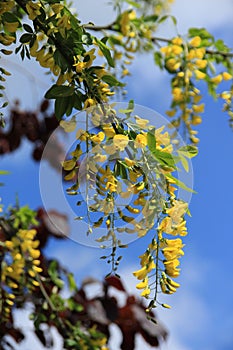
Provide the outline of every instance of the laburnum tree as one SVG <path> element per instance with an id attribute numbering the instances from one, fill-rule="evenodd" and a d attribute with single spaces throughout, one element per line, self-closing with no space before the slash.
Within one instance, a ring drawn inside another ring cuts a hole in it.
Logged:
<path id="1" fill-rule="evenodd" d="M 33 158 L 38 161 L 45 157 L 54 168 L 62 173 L 67 198 L 75 198 L 77 216 L 76 220 L 85 220 L 88 238 L 94 236 L 102 249 L 112 249 L 101 257 L 110 265 L 110 271 L 101 285 L 104 297 L 89 299 L 85 293 L 85 284 L 97 282 L 89 279 L 79 289 L 71 272 L 66 270 L 59 261 L 48 259 L 42 251 L 51 235 L 63 240 L 68 233 L 66 216 L 55 211 L 47 212 L 42 208 L 35 212 L 27 207 L 14 206 L 3 212 L 0 221 L 0 314 L 1 349 L 9 349 L 8 335 L 20 343 L 24 336 L 14 325 L 14 308 L 22 308 L 27 301 L 33 304 L 32 318 L 35 334 L 45 347 L 52 347 L 52 339 L 41 326 L 55 327 L 63 338 L 65 349 L 108 349 L 109 325 L 115 322 L 122 332 L 122 349 L 134 349 L 136 333 L 140 333 L 149 344 L 156 347 L 168 333 L 156 320 L 153 309 L 160 306 L 170 308 L 169 304 L 160 302 L 161 293 L 168 295 L 175 293 L 180 286 L 176 279 L 180 274 L 180 259 L 184 254 L 183 237 L 187 234 L 186 217 L 189 213 L 188 203 L 179 197 L 179 189 L 193 192 L 179 177 L 180 168 L 188 173 L 190 159 L 198 154 L 198 141 L 196 126 L 201 123 L 205 105 L 203 100 L 200 81 L 206 83 L 210 95 L 223 101 L 223 109 L 228 113 L 231 124 L 233 119 L 232 102 L 233 53 L 222 40 L 216 40 L 205 28 L 191 28 L 187 33 L 169 38 L 158 37 L 156 33 L 163 22 L 172 20 L 176 27 L 176 18 L 168 13 L 171 1 L 149 0 L 116 0 L 112 2 L 116 19 L 108 25 L 96 26 L 91 20 L 84 24 L 66 1 L 50 0 L 33 1 L 23 0 L 0 1 L 1 41 L 1 55 L 19 54 L 26 66 L 26 59 L 33 59 L 51 75 L 51 86 L 45 93 L 45 100 L 41 105 L 40 112 L 21 112 L 16 107 L 11 110 L 5 130 L 6 103 L 4 93 L 4 83 L 10 73 L 4 67 L 0 67 L 1 91 L 1 114 L 0 153 L 4 154 L 15 151 L 20 145 L 21 139 L 25 137 L 33 143 Z M 171 77 L 171 101 L 165 113 L 169 119 L 169 124 L 157 127 L 143 115 L 136 115 L 133 99 L 124 110 L 113 104 L 115 94 L 125 93 L 125 76 L 130 75 L 130 66 L 135 56 L 141 53 L 154 56 L 154 64 Z M 120 249 L 131 249 L 120 240 L 122 235 L 134 235 L 138 238 L 148 236 L 148 245 L 140 256 L 140 267 L 132 273 L 138 281 L 137 286 L 146 303 L 128 295 L 125 306 L 121 308 L 109 293 L 110 287 L 127 293 L 116 271 L 122 256 L 117 254 Z M 51 134 L 57 129 L 74 136 L 72 149 L 65 150 L 54 135 L 53 142 L 56 151 L 52 156 L 47 151 Z M 62 221 L 64 229 L 63 236 L 51 223 L 51 217 L 53 222 Z M 84 113 L 86 123 L 79 127 L 79 110 Z M 53 112 L 48 112 L 49 100 L 55 100 Z M 64 298 L 63 288 L 69 289 L 69 296 Z M 223 90 L 220 84 L 225 81 L 229 88 Z M 184 135 L 185 145 L 179 136 L 179 132 Z"/>

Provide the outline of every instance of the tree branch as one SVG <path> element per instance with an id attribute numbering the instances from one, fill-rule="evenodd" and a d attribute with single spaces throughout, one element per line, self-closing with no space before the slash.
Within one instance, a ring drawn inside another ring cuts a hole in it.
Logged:
<path id="1" fill-rule="evenodd" d="M 86 25 L 83 27 L 86 29 L 96 31 L 108 30 L 118 32 L 118 30 L 113 26 L 117 23 L 115 22 L 112 23 L 104 26 Z M 222 56 L 226 58 L 233 58 L 233 53 L 220 51 L 209 49 L 207 47 L 206 52 L 207 54 L 214 55 L 212 56 L 218 55 Z M 170 39 L 158 37 L 154 37 L 150 40 L 154 43 L 161 42 L 168 43 L 172 43 L 172 40 Z"/>

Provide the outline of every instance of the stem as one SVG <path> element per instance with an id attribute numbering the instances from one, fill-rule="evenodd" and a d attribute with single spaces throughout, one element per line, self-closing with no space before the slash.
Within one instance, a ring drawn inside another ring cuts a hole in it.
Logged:
<path id="1" fill-rule="evenodd" d="M 89 165 L 88 167 L 89 159 L 89 140 L 87 136 L 86 139 L 86 152 L 87 156 L 86 171 L 86 180 L 85 193 L 87 209 L 88 227 L 88 235 L 91 231 L 90 232 L 91 225 L 91 221 L 89 207 L 89 189 L 88 182 L 89 184 L 89 179 L 87 175 L 89 175 Z M 88 113 L 86 110 L 86 132 L 88 132 Z"/>
<path id="2" fill-rule="evenodd" d="M 52 302 L 44 287 L 40 277 L 38 273 L 36 276 L 36 280 L 38 281 L 40 289 L 44 297 L 48 303 L 48 304 L 50 307 L 52 311 L 56 312 L 56 308 Z"/>
<path id="3" fill-rule="evenodd" d="M 108 25 L 103 26 L 87 25 L 83 27 L 86 29 L 87 29 L 95 31 L 110 30 L 110 31 L 119 32 L 116 27 L 113 26 L 117 23 L 115 22 L 114 22 Z M 233 53 L 229 52 L 225 52 L 209 49 L 207 47 L 206 52 L 206 53 L 214 56 L 216 55 L 220 55 L 226 58 L 233 58 Z M 164 38 L 154 36 L 156 37 L 151 38 L 151 40 L 153 43 L 162 42 L 166 43 L 170 43 L 173 41 L 170 39 Z"/>
<path id="4" fill-rule="evenodd" d="M 158 230 L 157 233 L 157 239 L 156 254 L 156 273 L 155 288 L 155 293 L 154 300 L 157 301 L 158 288 L 159 270 L 159 265 L 158 267 L 159 261 L 159 243 Z"/>
<path id="5" fill-rule="evenodd" d="M 117 31 L 115 27 L 114 29 L 114 25 L 117 23 L 115 21 L 110 24 L 103 26 L 87 25 L 82 26 L 86 29 L 96 31 L 109 30 L 113 31 Z"/>
<path id="6" fill-rule="evenodd" d="M 51 299 L 46 291 L 42 282 L 39 274 L 37 272 L 36 277 L 37 282 L 38 280 L 40 290 L 51 309 L 57 316 L 57 320 L 61 328 L 65 333 L 64 334 L 68 333 L 64 323 L 57 313 L 57 310 Z"/>

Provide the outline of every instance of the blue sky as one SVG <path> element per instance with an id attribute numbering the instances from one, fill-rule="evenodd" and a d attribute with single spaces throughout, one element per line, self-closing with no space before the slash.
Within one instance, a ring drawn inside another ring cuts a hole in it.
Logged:
<path id="1" fill-rule="evenodd" d="M 231 220 L 233 216 L 232 193 L 233 163 L 232 159 L 233 141 L 233 134 L 228 125 L 228 116 L 221 112 L 221 103 L 215 102 L 207 96 L 205 90 L 206 111 L 199 129 L 200 144 L 199 155 L 193 162 L 194 176 L 194 186 L 198 194 L 192 197 L 191 208 L 192 217 L 188 221 L 189 234 L 185 239 L 185 255 L 182 260 L 181 289 L 170 299 L 164 299 L 173 306 L 171 310 L 159 310 L 159 316 L 170 332 L 168 343 L 162 346 L 161 350 L 229 350 L 233 348 L 233 338 L 232 334 L 233 324 L 233 281 L 232 276 L 233 256 L 232 251 L 233 233 Z M 205 27 L 217 37 L 224 39 L 229 46 L 233 47 L 232 37 L 233 25 L 232 21 L 233 5 L 232 0 L 205 0 L 190 1 L 176 0 L 173 13 L 178 17 L 178 29 L 181 34 L 185 34 L 189 26 Z M 38 165 L 28 160 L 31 147 L 25 142 L 19 152 L 1 159 L 1 169 L 9 169 L 13 173 L 5 178 L 5 187 L 0 190 L 3 203 L 14 203 L 16 191 L 19 196 L 21 205 L 28 204 L 35 208 L 42 204 L 39 188 Z M 129 80 L 128 97 L 134 99 L 136 103 L 149 107 L 163 114 L 168 107 L 170 90 L 167 77 L 162 76 L 153 65 L 152 58 L 138 57 L 133 66 L 133 76 Z M 51 241 L 47 253 L 60 259 L 75 272 L 79 281 L 88 273 L 101 277 L 108 272 L 106 264 L 97 260 L 101 253 L 96 249 L 79 245 L 71 241 L 62 244 Z M 7 62 L 9 70 L 17 74 L 16 79 L 8 82 L 7 95 L 11 99 L 17 96 L 22 102 L 22 106 L 27 108 L 37 105 L 43 95 L 43 91 L 49 86 L 49 80 L 32 62 L 28 62 L 27 68 L 30 73 L 25 76 L 13 62 Z M 131 244 L 125 255 L 119 271 L 127 281 L 129 291 L 134 292 L 135 279 L 129 273 L 138 268 L 138 256 L 141 252 L 142 246 L 146 247 L 146 237 Z M 98 1 L 98 12 L 94 0 L 87 0 L 84 2 L 76 1 L 78 11 L 84 22 L 89 20 L 88 15 L 92 16 L 97 24 L 106 23 L 112 19 L 112 14 L 105 1 Z M 167 36 L 173 33 L 174 27 L 170 24 L 163 27 L 159 35 Z M 138 339 L 138 349 L 149 349 Z M 22 349 L 27 350 L 31 344 L 31 339 Z M 114 335 L 117 342 L 117 334 L 115 330 Z M 55 350 L 60 350 L 59 345 Z"/>

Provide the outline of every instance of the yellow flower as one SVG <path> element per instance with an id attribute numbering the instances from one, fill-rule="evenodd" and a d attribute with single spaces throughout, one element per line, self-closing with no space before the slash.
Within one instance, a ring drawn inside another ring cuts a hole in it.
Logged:
<path id="1" fill-rule="evenodd" d="M 163 126 L 155 130 L 155 138 L 158 145 L 162 145 L 167 146 L 170 142 L 170 137 L 168 133 L 169 132 L 165 132 L 162 134 L 163 129 L 164 131 L 165 126 Z"/>
<path id="2" fill-rule="evenodd" d="M 141 148 L 145 148 L 143 147 L 147 146 L 147 138 L 146 136 L 142 134 L 138 134 L 136 137 L 135 141 L 137 145 L 137 147 Z"/>
<path id="3" fill-rule="evenodd" d="M 126 165 L 130 167 L 134 166 L 136 164 L 135 161 L 126 157 L 125 156 L 124 162 L 125 160 Z"/>
<path id="4" fill-rule="evenodd" d="M 183 42 L 182 38 L 178 37 L 176 37 L 172 39 L 172 44 L 176 45 L 181 46 Z"/>
<path id="5" fill-rule="evenodd" d="M 84 104 L 84 108 L 86 109 L 95 105 L 96 105 L 96 103 L 93 99 L 89 98 L 85 100 Z"/>
<path id="6" fill-rule="evenodd" d="M 199 116 L 193 116 L 191 121 L 192 125 L 198 125 L 202 123 L 202 118 Z"/>
<path id="7" fill-rule="evenodd" d="M 27 1 L 26 7 L 29 17 L 30 20 L 33 20 L 42 13 L 40 11 L 41 5 L 38 1 L 38 3 L 35 3 L 31 1 L 29 1 L 28 3 Z"/>
<path id="8" fill-rule="evenodd" d="M 77 73 L 81 73 L 86 66 L 85 62 L 84 62 L 80 61 L 82 62 L 78 62 L 72 65 L 75 66 L 76 71 Z"/>
<path id="9" fill-rule="evenodd" d="M 151 292 L 149 287 L 145 289 L 143 289 L 145 290 L 141 292 L 141 296 L 144 297 L 148 297 L 150 295 L 150 291 Z"/>
<path id="10" fill-rule="evenodd" d="M 142 128 L 146 128 L 148 123 L 149 123 L 149 120 L 144 119 L 139 117 L 139 116 L 136 115 L 135 118 L 136 124 L 140 126 Z"/>
<path id="11" fill-rule="evenodd" d="M 230 100 L 231 98 L 231 94 L 229 92 L 225 91 L 221 93 L 221 97 L 225 100 Z"/>
<path id="12" fill-rule="evenodd" d="M 174 71 L 180 68 L 181 64 L 181 62 L 174 58 L 171 58 L 166 61 L 166 66 L 170 71 Z"/>
<path id="13" fill-rule="evenodd" d="M 30 54 L 32 57 L 36 57 L 38 48 L 39 46 L 37 38 L 36 39 L 33 44 L 32 47 L 29 48 Z"/>
<path id="14" fill-rule="evenodd" d="M 195 49 L 195 57 L 199 59 L 202 59 L 204 56 L 206 52 L 205 48 L 197 48 L 199 49 Z"/>
<path id="15" fill-rule="evenodd" d="M 175 55 L 179 55 L 183 52 L 183 48 L 182 47 L 177 45 L 174 45 L 170 48 L 172 48 L 172 53 Z"/>
<path id="16" fill-rule="evenodd" d="M 76 138 L 82 140 L 80 141 L 85 141 L 89 135 L 88 134 L 85 130 L 81 129 L 78 129 L 76 134 Z"/>
<path id="17" fill-rule="evenodd" d="M 166 57 L 170 56 L 172 51 L 171 46 L 166 46 L 161 48 L 160 47 L 160 51 L 164 54 L 165 54 Z"/>
<path id="18" fill-rule="evenodd" d="M 226 80 L 231 80 L 232 79 L 232 75 L 227 72 L 223 72 L 222 75 L 223 79 Z"/>
<path id="19" fill-rule="evenodd" d="M 166 115 L 170 116 L 168 117 L 173 117 L 176 113 L 176 112 L 175 108 L 174 110 L 170 110 L 166 111 Z"/>
<path id="20" fill-rule="evenodd" d="M 38 286 L 40 286 L 39 282 L 35 280 L 34 281 L 33 279 L 32 284 L 37 287 Z"/>
<path id="21" fill-rule="evenodd" d="M 106 124 L 102 126 L 103 129 L 105 133 L 108 138 L 112 138 L 115 134 L 115 131 L 112 125 L 110 124 Z"/>
<path id="22" fill-rule="evenodd" d="M 127 69 L 123 69 L 122 74 L 122 76 L 125 76 L 130 75 L 129 70 Z"/>
<path id="23" fill-rule="evenodd" d="M 203 113 L 204 112 L 205 104 L 203 103 L 204 104 L 197 105 L 193 105 L 193 111 L 196 113 Z"/>
<path id="24" fill-rule="evenodd" d="M 162 250 L 164 255 L 164 256 L 167 261 L 170 261 L 184 255 L 184 253 L 182 249 L 178 249 L 174 247 L 166 247 Z"/>
<path id="25" fill-rule="evenodd" d="M 8 0 L 7 2 L 2 2 L 1 0 L 0 15 L 1 15 L 6 12 L 10 11 L 15 5 L 15 1 Z"/>
<path id="26" fill-rule="evenodd" d="M 32 258 L 35 259 L 39 258 L 40 254 L 40 251 L 37 249 L 30 249 L 29 252 Z"/>
<path id="27" fill-rule="evenodd" d="M 148 264 L 151 258 L 151 256 L 149 252 L 147 250 L 146 252 L 139 256 L 140 260 L 141 267 L 142 266 L 144 266 Z M 141 228 L 141 227 L 138 223 L 135 225 L 136 229 Z"/>
<path id="28" fill-rule="evenodd" d="M 128 145 L 129 139 L 127 135 L 118 134 L 113 137 L 113 144 L 115 147 L 121 151 L 123 151 L 126 147 Z"/>
<path id="29" fill-rule="evenodd" d="M 86 67 L 89 68 L 92 64 L 94 60 L 96 57 L 94 53 L 95 53 L 95 48 L 92 49 L 84 53 L 84 56 L 85 58 L 89 57 L 89 60 L 85 59 Z"/>
<path id="30" fill-rule="evenodd" d="M 175 87 L 174 89 L 173 87 L 172 94 L 174 101 L 179 102 L 181 102 L 182 101 L 184 96 L 183 95 L 182 89 L 178 87 Z"/>
<path id="31" fill-rule="evenodd" d="M 199 47 L 201 45 L 201 41 L 202 41 L 200 37 L 198 36 L 193 37 L 190 41 L 189 44 L 194 47 Z"/>
<path id="32" fill-rule="evenodd" d="M 208 60 L 197 59 L 195 62 L 196 67 L 200 69 L 202 69 L 206 68 L 208 62 L 206 61 Z"/>
<path id="33" fill-rule="evenodd" d="M 187 209 L 187 203 L 181 201 L 175 200 L 174 199 L 172 207 L 168 209 L 166 209 L 166 213 L 170 216 L 175 224 L 179 224 L 182 219 L 183 215 L 186 213 Z"/>
<path id="34" fill-rule="evenodd" d="M 219 84 L 222 82 L 223 76 L 220 74 L 219 74 L 216 76 L 211 78 L 211 82 L 213 82 L 213 83 L 218 85 Z"/>
<path id="35" fill-rule="evenodd" d="M 70 16 L 69 16 L 66 14 L 65 14 L 60 18 L 59 18 L 57 22 L 57 27 L 61 30 L 59 31 L 63 33 L 63 30 L 66 29 L 70 29 L 71 27 L 70 20 Z"/>
<path id="36" fill-rule="evenodd" d="M 10 35 L 8 35 L 4 33 L 0 33 L 0 43 L 1 43 L 6 46 L 8 46 L 12 44 L 14 41 L 15 43 L 15 37 Z"/>
<path id="37" fill-rule="evenodd" d="M 149 272 L 153 269 L 155 269 L 155 266 L 154 261 L 152 261 L 147 264 L 149 265 L 144 266 L 140 269 L 134 272 L 133 273 L 133 274 L 136 278 L 140 280 L 144 280 Z"/>
<path id="38" fill-rule="evenodd" d="M 143 281 L 139 282 L 136 286 L 137 289 L 143 289 L 147 287 L 148 285 L 148 275 Z"/>
<path id="39" fill-rule="evenodd" d="M 141 191 L 145 188 L 145 183 L 143 182 L 139 182 L 141 183 L 137 183 L 133 185 L 131 185 L 130 190 L 135 194 L 136 194 Z"/>
<path id="40" fill-rule="evenodd" d="M 5 245 L 8 249 L 12 249 L 14 246 L 12 241 L 5 241 Z"/>
<path id="41" fill-rule="evenodd" d="M 93 143 L 97 143 L 99 144 L 103 141 L 105 137 L 105 133 L 101 131 L 102 132 L 100 132 L 97 134 L 90 137 L 91 141 L 95 142 Z"/>
<path id="42" fill-rule="evenodd" d="M 202 95 L 195 95 L 194 93 L 193 100 L 194 103 L 199 103 L 202 98 Z"/>
<path id="43" fill-rule="evenodd" d="M 96 162 L 105 162 L 107 160 L 107 156 L 106 155 L 96 154 L 98 155 L 94 156 L 93 160 Z"/>
<path id="44" fill-rule="evenodd" d="M 179 248 L 180 249 L 184 247 L 184 245 L 182 241 L 182 239 L 178 238 L 174 239 L 166 239 L 166 246 L 171 247 Z"/>
<path id="45" fill-rule="evenodd" d="M 7 22 L 4 22 L 4 27 L 6 30 L 7 31 L 11 33 L 15 33 L 19 25 L 19 22 L 9 22 L 11 23 Z"/>
<path id="46" fill-rule="evenodd" d="M 206 76 L 207 75 L 199 70 L 196 70 L 194 71 L 196 78 L 200 80 L 200 79 L 204 79 Z"/>
<path id="47" fill-rule="evenodd" d="M 168 216 L 163 219 L 158 227 L 159 230 L 166 233 L 170 234 L 173 231 L 172 226 L 172 219 Z"/>
<path id="48" fill-rule="evenodd" d="M 57 3 L 50 5 L 52 9 L 55 14 L 59 14 L 64 7 L 64 5 Z"/>

